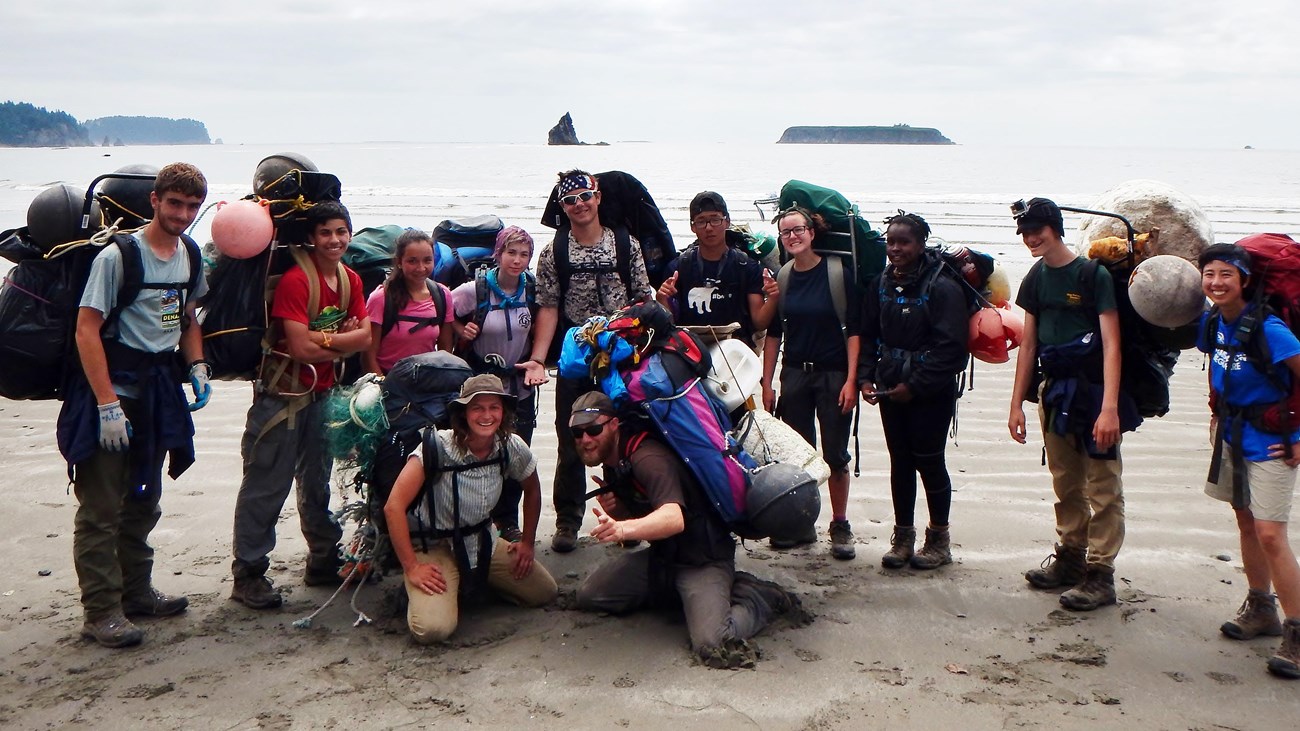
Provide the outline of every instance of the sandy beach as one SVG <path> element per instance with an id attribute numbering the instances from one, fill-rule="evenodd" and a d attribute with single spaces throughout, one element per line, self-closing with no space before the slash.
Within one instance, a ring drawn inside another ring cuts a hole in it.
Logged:
<path id="1" fill-rule="evenodd" d="M 715 671 L 692 662 L 680 617 L 646 613 L 620 619 L 583 614 L 563 608 L 578 584 L 611 549 L 587 543 L 564 557 L 548 551 L 554 513 L 544 509 L 538 555 L 561 583 L 561 602 L 540 612 L 495 605 L 466 612 L 451 643 L 424 649 L 410 642 L 389 595 L 401 588 L 397 576 L 364 588 L 357 603 L 376 623 L 354 628 L 355 613 L 340 599 L 304 630 L 292 626 L 331 595 L 301 584 L 304 547 L 290 499 L 282 519 L 271 573 L 288 595 L 283 610 L 257 613 L 229 601 L 230 530 L 240 471 L 238 440 L 252 391 L 247 383 L 220 383 L 210 406 L 198 414 L 198 464 L 163 493 L 164 516 L 154 535 L 157 586 L 190 595 L 191 609 L 177 618 L 144 622 L 144 646 L 124 651 L 104 650 L 78 637 L 82 617 L 71 559 L 73 500 L 52 437 L 57 403 L 0 402 L 1 470 L 10 504 L 2 523 L 9 569 L 0 589 L 0 726 L 23 729 L 60 727 L 242 729 L 499 727 L 781 729 L 1114 727 L 1179 729 L 1275 727 L 1300 713 L 1300 686 L 1268 677 L 1263 666 L 1275 639 L 1238 643 L 1219 637 L 1217 626 L 1232 615 L 1245 593 L 1231 511 L 1200 493 L 1208 458 L 1204 378 L 1199 355 L 1185 354 L 1174 379 L 1174 409 L 1124 442 L 1129 536 L 1117 563 L 1121 604 L 1085 615 L 1062 611 L 1054 594 L 1029 590 L 1021 575 L 1049 554 L 1054 536 L 1050 484 L 1038 442 L 1017 446 L 1007 437 L 1004 414 L 1013 365 L 978 365 L 974 387 L 960 402 L 958 435 L 947 451 L 955 487 L 953 522 L 955 564 L 932 573 L 880 569 L 892 522 L 879 417 L 868 408 L 862 417 L 862 476 L 854 479 L 850 513 L 859 541 L 856 561 L 832 562 L 827 543 L 783 553 L 754 542 L 739 552 L 739 567 L 794 587 L 818 619 L 806 629 L 775 628 L 757 640 L 763 658 L 753 671 Z M 553 429 L 542 428 L 535 446 L 547 478 L 555 456 Z"/>

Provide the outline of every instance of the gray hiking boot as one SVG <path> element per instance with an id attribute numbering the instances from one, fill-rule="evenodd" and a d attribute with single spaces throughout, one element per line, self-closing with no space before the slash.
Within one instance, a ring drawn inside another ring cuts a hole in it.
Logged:
<path id="1" fill-rule="evenodd" d="M 556 553 L 569 553 L 576 549 L 578 540 L 576 529 L 564 527 L 558 527 L 553 537 L 551 543 L 552 550 Z"/>
<path id="2" fill-rule="evenodd" d="M 1267 663 L 1268 670 L 1275 675 L 1289 679 L 1300 679 L 1300 619 L 1288 618 L 1283 625 L 1283 639 L 1282 644 L 1277 653 L 1270 657 Z"/>
<path id="3" fill-rule="evenodd" d="M 911 566 L 917 569 L 928 570 L 952 563 L 952 558 L 950 548 L 950 537 L 948 525 L 940 528 L 926 528 L 925 539 L 922 549 L 911 558 Z"/>
<path id="4" fill-rule="evenodd" d="M 307 559 L 304 572 L 304 584 L 309 587 L 326 586 L 338 586 L 342 584 L 344 579 L 341 573 L 343 562 L 341 558 L 336 555 L 329 559 L 322 561 L 318 560 L 314 561 L 311 557 Z"/>
<path id="5" fill-rule="evenodd" d="M 140 644 L 143 639 L 143 632 L 120 613 L 114 613 L 96 620 L 86 620 L 81 631 L 81 637 L 95 640 L 99 645 L 109 648 L 120 648 Z"/>
<path id="6" fill-rule="evenodd" d="M 1055 545 L 1055 552 L 1044 560 L 1039 568 L 1026 572 L 1025 579 L 1035 588 L 1048 590 L 1063 587 L 1075 586 L 1085 579 L 1085 562 L 1086 548 Z"/>
<path id="7" fill-rule="evenodd" d="M 1222 634 L 1234 640 L 1249 640 L 1260 635 L 1271 636 L 1280 636 L 1282 632 L 1282 625 L 1275 598 L 1268 593 L 1254 589 L 1250 589 L 1234 620 L 1227 621 L 1219 628 Z"/>
<path id="8" fill-rule="evenodd" d="M 251 575 L 242 577 L 236 577 L 231 595 L 231 599 L 253 609 L 271 609 L 280 607 L 283 602 L 283 597 L 273 583 L 263 575 Z"/>
<path id="9" fill-rule="evenodd" d="M 916 536 L 915 526 L 899 526 L 895 525 L 891 537 L 891 548 L 881 559 L 882 567 L 889 569 L 900 569 L 907 565 L 914 555 L 914 547 Z"/>
<path id="10" fill-rule="evenodd" d="M 123 597 L 122 604 L 123 612 L 127 617 L 136 616 L 169 617 L 184 612 L 188 606 L 188 599 L 184 596 L 168 596 L 151 587 L 146 594 L 134 596 Z"/>
<path id="11" fill-rule="evenodd" d="M 1091 611 L 1103 606 L 1117 603 L 1113 577 L 1113 569 L 1109 570 L 1098 567 L 1089 567 L 1082 583 L 1062 594 L 1059 601 L 1062 606 L 1073 611 Z"/>
<path id="12" fill-rule="evenodd" d="M 854 543 L 854 537 L 850 523 L 846 520 L 834 520 L 830 523 L 829 530 L 831 541 L 831 553 L 834 558 L 840 560 L 852 560 L 856 554 Z"/>

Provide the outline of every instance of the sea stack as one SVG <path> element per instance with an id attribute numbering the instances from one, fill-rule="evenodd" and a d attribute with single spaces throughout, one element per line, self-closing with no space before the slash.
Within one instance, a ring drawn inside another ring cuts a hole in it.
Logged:
<path id="1" fill-rule="evenodd" d="M 567 111 L 559 120 L 556 125 L 552 127 L 548 133 L 547 145 L 582 145 L 576 134 L 571 116 Z"/>

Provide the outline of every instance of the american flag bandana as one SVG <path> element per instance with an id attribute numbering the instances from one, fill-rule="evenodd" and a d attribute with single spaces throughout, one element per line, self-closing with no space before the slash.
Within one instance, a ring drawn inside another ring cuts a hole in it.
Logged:
<path id="1" fill-rule="evenodd" d="M 559 196 L 567 195 L 576 190 L 597 190 L 595 179 L 591 176 L 586 174 L 574 174 L 561 178 L 559 185 Z"/>

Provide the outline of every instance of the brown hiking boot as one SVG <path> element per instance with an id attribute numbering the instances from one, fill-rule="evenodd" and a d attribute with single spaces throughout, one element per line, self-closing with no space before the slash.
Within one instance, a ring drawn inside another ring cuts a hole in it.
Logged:
<path id="1" fill-rule="evenodd" d="M 916 569 L 927 570 L 934 569 L 953 562 L 950 549 L 950 537 L 948 525 L 940 528 L 926 528 L 925 539 L 922 549 L 911 558 L 911 566 Z"/>
<path id="2" fill-rule="evenodd" d="M 1283 625 L 1283 639 L 1282 644 L 1277 653 L 1270 657 L 1267 663 L 1268 670 L 1275 675 L 1289 679 L 1300 679 L 1300 619 L 1288 618 Z"/>
<path id="3" fill-rule="evenodd" d="M 829 530 L 831 541 L 831 551 L 834 558 L 840 560 L 852 560 L 856 555 L 853 535 L 850 523 L 846 520 L 834 520 L 830 523 Z"/>
<path id="4" fill-rule="evenodd" d="M 578 538 L 576 529 L 565 527 L 557 527 L 552 539 L 551 544 L 552 551 L 556 553 L 568 553 L 574 551 L 578 544 Z"/>
<path id="5" fill-rule="evenodd" d="M 916 532 L 913 526 L 896 526 L 895 526 L 891 535 L 891 548 L 881 559 L 882 567 L 889 569 L 900 569 L 907 565 L 914 555 L 914 547 Z"/>
<path id="6" fill-rule="evenodd" d="M 169 617 L 185 611 L 188 606 L 188 598 L 184 596 L 168 596 L 151 587 L 145 594 L 134 596 L 123 597 L 122 602 L 123 613 L 127 616 L 138 616 Z"/>
<path id="7" fill-rule="evenodd" d="M 281 607 L 283 601 L 283 597 L 273 583 L 263 575 L 251 575 L 253 576 L 236 577 L 231 595 L 231 599 L 253 609 L 269 609 Z"/>
<path id="8" fill-rule="evenodd" d="M 1280 636 L 1282 632 L 1282 625 L 1275 598 L 1268 593 L 1254 589 L 1250 589 L 1234 620 L 1227 621 L 1219 628 L 1222 634 L 1234 640 L 1249 640 L 1260 635 L 1271 636 Z"/>
<path id="9" fill-rule="evenodd" d="M 143 632 L 120 613 L 114 613 L 96 620 L 86 620 L 81 631 L 81 637 L 95 640 L 99 645 L 109 648 L 120 648 L 140 644 L 143 639 Z"/>
<path id="10" fill-rule="evenodd" d="M 1099 607 L 1116 603 L 1116 596 L 1113 577 L 1113 570 L 1108 570 L 1097 567 L 1088 567 L 1085 578 L 1081 584 L 1067 591 L 1060 596 L 1060 604 L 1067 609 L 1078 611 L 1092 611 Z"/>
<path id="11" fill-rule="evenodd" d="M 1078 585 L 1085 577 L 1085 559 L 1086 549 L 1056 545 L 1055 553 L 1046 558 L 1038 569 L 1033 569 L 1025 573 L 1025 578 L 1033 587 L 1046 590 Z"/>

